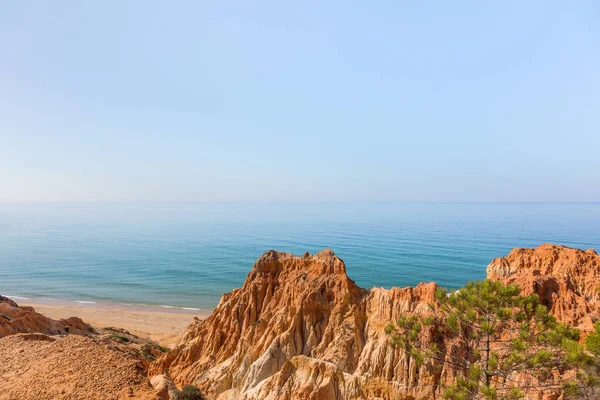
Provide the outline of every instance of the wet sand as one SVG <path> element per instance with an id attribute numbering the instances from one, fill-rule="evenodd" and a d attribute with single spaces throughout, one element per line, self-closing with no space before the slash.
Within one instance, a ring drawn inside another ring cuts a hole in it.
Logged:
<path id="1" fill-rule="evenodd" d="M 165 347 L 173 348 L 183 329 L 196 317 L 203 319 L 210 315 L 211 310 L 187 310 L 179 308 L 170 308 L 102 303 L 83 304 L 60 300 L 46 300 L 42 302 L 37 300 L 34 302 L 18 300 L 19 305 L 34 307 L 36 311 L 53 319 L 64 319 L 70 317 L 78 317 L 96 328 L 114 327 L 124 329 L 137 336 L 153 340 Z"/>

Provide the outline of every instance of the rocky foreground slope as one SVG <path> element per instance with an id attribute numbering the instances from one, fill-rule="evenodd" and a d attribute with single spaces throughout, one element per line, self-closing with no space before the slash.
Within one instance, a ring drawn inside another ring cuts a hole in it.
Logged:
<path id="1" fill-rule="evenodd" d="M 434 298 L 435 283 L 422 283 L 413 288 L 361 289 L 346 275 L 345 264 L 330 250 L 325 250 L 315 255 L 305 254 L 301 257 L 273 251 L 266 252 L 255 264 L 242 287 L 224 295 L 212 315 L 204 321 L 195 320 L 186 330 L 178 346 L 151 365 L 149 375 L 168 374 L 178 385 L 196 384 L 212 399 L 313 399 L 429 399 L 437 396 L 436 384 L 453 380 L 454 371 L 447 369 L 438 371 L 426 366 L 420 369 L 401 352 L 390 347 L 384 329 L 389 322 L 396 320 L 401 313 L 417 313 L 425 311 Z M 583 251 L 559 246 L 543 245 L 535 249 L 515 249 L 506 257 L 494 260 L 488 268 L 488 278 L 520 283 L 524 293 L 536 292 L 559 319 L 587 329 L 597 318 L 600 297 L 596 289 L 600 284 L 600 257 L 593 250 Z M 426 332 L 421 340 L 441 342 L 449 355 L 460 351 L 460 343 L 452 343 L 433 332 Z"/>
<path id="2" fill-rule="evenodd" d="M 77 335 L 71 335 L 64 337 L 54 337 L 42 334 L 31 333 L 11 335 L 0 339 L 0 399 L 14 400 L 51 399 L 76 400 L 111 400 L 126 399 L 139 400 L 156 399 L 156 394 L 148 382 L 143 362 L 117 346 L 109 346 L 96 338 Z"/>
<path id="3" fill-rule="evenodd" d="M 95 329 L 78 318 L 55 320 L 36 312 L 32 307 L 20 306 L 9 298 L 0 296 L 0 400 L 20 400 L 47 399 L 78 400 L 159 399 L 147 378 L 147 368 L 150 361 L 163 352 L 161 347 L 119 329 L 111 328 Z"/>

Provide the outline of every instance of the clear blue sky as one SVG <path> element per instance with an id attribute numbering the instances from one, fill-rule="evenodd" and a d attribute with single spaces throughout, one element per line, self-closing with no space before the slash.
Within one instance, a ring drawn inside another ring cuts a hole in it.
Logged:
<path id="1" fill-rule="evenodd" d="M 596 1 L 408 1 L 302 1 L 242 2 L 4 1 L 0 7 L 0 201 L 600 201 L 600 3 Z"/>

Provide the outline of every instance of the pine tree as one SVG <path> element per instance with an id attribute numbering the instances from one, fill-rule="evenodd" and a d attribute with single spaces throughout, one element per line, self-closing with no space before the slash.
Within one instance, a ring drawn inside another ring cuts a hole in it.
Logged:
<path id="1" fill-rule="evenodd" d="M 536 394 L 564 393 L 573 397 L 585 395 L 586 391 L 593 393 L 598 383 L 598 356 L 600 352 L 600 324 L 596 336 L 587 337 L 588 346 L 597 349 L 596 355 L 579 343 L 579 331 L 556 321 L 536 295 L 521 296 L 518 285 L 506 285 L 497 281 L 485 280 L 480 282 L 471 282 L 461 289 L 449 292 L 441 288 L 436 291 L 436 304 L 430 304 L 431 312 L 417 315 L 402 315 L 395 324 L 390 324 L 386 329 L 392 344 L 406 352 L 419 365 L 427 363 L 435 368 L 449 367 L 457 373 L 452 383 L 438 382 L 444 399 L 452 400 L 513 400 Z M 444 345 L 453 340 L 460 343 L 463 351 L 450 354 Z M 427 346 L 422 339 L 426 329 L 435 333 L 437 340 Z"/>

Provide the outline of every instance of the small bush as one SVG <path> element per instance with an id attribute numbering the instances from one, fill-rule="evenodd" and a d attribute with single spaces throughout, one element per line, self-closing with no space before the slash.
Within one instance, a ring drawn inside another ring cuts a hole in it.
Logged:
<path id="1" fill-rule="evenodd" d="M 159 345 L 157 347 L 161 352 L 166 353 L 170 351 L 170 349 Z"/>
<path id="2" fill-rule="evenodd" d="M 127 337 L 122 335 L 114 334 L 115 335 L 111 335 L 110 338 L 115 339 L 117 339 L 123 342 L 128 343 L 130 342 L 130 339 Z"/>
<path id="3" fill-rule="evenodd" d="M 195 386 L 191 385 L 187 385 L 189 386 L 184 386 L 181 391 L 177 394 L 176 399 L 177 400 L 205 400 L 205 398 L 203 394 L 200 390 L 200 389 Z"/>

